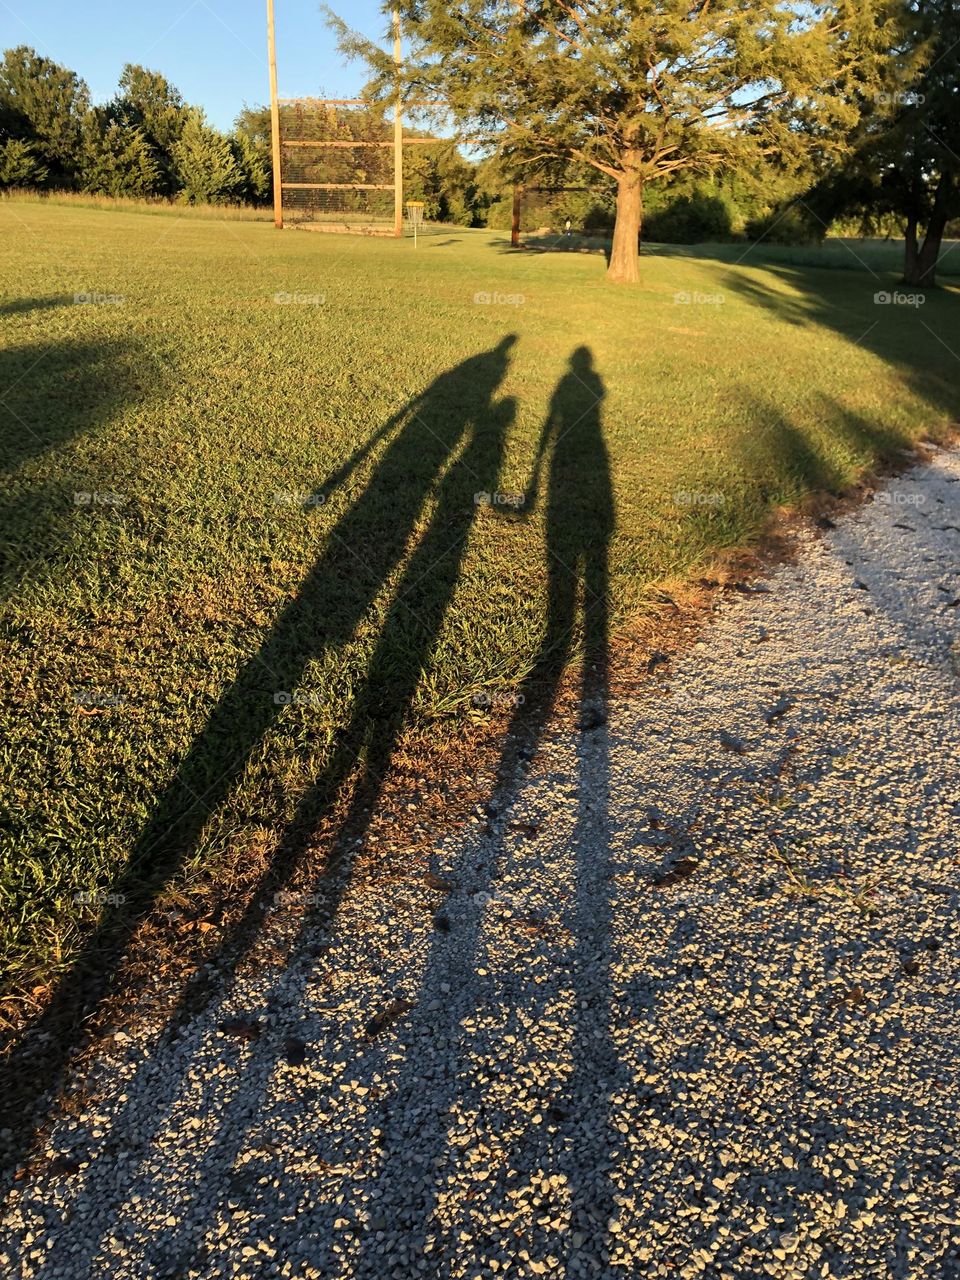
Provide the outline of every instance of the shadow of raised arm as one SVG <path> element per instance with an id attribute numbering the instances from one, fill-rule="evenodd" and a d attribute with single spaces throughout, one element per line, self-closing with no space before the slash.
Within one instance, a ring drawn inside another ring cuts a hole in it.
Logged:
<path id="1" fill-rule="evenodd" d="M 375 447 L 387 437 L 403 420 L 406 416 L 415 412 L 417 407 L 425 398 L 422 392 L 393 415 L 362 445 L 357 447 L 335 472 L 330 475 L 320 487 L 320 491 L 327 494 L 343 483 L 356 468 L 368 457 Z M 304 504 L 304 510 L 310 509 L 315 505 L 309 501 Z"/>

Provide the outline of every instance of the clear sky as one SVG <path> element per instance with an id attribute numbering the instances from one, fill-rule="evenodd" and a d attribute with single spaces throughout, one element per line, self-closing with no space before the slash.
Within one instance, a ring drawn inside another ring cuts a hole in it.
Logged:
<path id="1" fill-rule="evenodd" d="M 228 129 L 242 106 L 269 102 L 266 50 L 266 0 L 64 0 L 0 0 L 0 48 L 26 44 L 77 72 L 87 82 L 96 103 L 112 97 L 124 63 L 138 63 L 165 74 L 189 103 L 203 107 L 214 125 Z M 365 76 L 361 65 L 344 65 L 316 0 L 275 0 L 279 92 L 282 97 L 309 96 L 350 97 L 360 89 Z M 369 36 L 380 39 L 388 27 L 379 0 L 332 0 L 331 5 L 351 26 Z"/>

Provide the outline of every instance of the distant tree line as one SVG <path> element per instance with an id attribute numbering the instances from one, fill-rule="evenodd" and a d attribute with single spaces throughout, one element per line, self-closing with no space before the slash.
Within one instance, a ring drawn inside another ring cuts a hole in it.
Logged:
<path id="1" fill-rule="evenodd" d="M 105 105 L 92 105 L 87 85 L 76 73 L 22 45 L 4 52 L 0 66 L 0 187 L 71 190 L 112 196 L 161 197 L 191 203 L 258 203 L 269 198 L 269 132 L 262 134 L 258 112 L 242 112 L 233 131 L 226 135 L 208 124 L 201 110 L 188 104 L 162 74 L 130 63 L 124 68 L 116 95 Z"/>

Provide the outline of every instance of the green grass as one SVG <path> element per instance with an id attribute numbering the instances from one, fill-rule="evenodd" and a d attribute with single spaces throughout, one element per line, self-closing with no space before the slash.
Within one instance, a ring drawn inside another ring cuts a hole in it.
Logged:
<path id="1" fill-rule="evenodd" d="M 690 256 L 715 259 L 733 264 L 744 262 L 780 267 L 786 266 L 834 270 L 875 272 L 896 277 L 902 274 L 904 262 L 904 244 L 899 240 L 865 239 L 829 237 L 821 245 L 803 246 L 786 246 L 760 241 L 752 245 L 744 243 L 685 246 L 654 245 L 648 246 L 650 252 L 661 255 Z M 960 276 L 960 241 L 950 239 L 944 243 L 937 275 L 948 281 Z"/>
<path id="2" fill-rule="evenodd" d="M 34 206 L 40 201 L 49 208 L 90 209 L 112 212 L 134 212 L 153 215 L 210 219 L 221 221 L 246 221 L 273 222 L 273 209 L 245 205 L 191 205 L 177 202 L 164 197 L 139 198 L 64 191 L 35 192 L 21 189 L 9 189 L 0 192 L 0 199 L 10 212 L 16 212 L 21 205 Z"/>
<path id="3" fill-rule="evenodd" d="M 826 270 L 857 271 L 892 276 L 902 275 L 904 260 L 904 243 L 898 240 L 865 239 L 829 237 L 820 245 L 786 246 L 763 240 L 752 243 L 742 240 L 725 243 L 703 243 L 691 245 L 676 245 L 653 242 L 643 243 L 644 257 L 673 257 L 711 259 L 734 265 L 745 263 L 755 266 L 814 268 Z M 524 234 L 525 247 L 534 251 L 604 254 L 609 246 L 609 237 L 598 235 L 549 233 L 544 235 Z M 947 282 L 960 276 L 960 240 L 944 241 L 938 273 Z"/>
<path id="4" fill-rule="evenodd" d="M 311 783 L 329 793 L 361 747 L 382 768 L 400 720 L 442 736 L 463 723 L 478 692 L 515 687 L 541 658 L 548 598 L 565 555 L 588 563 L 606 543 L 614 628 L 647 605 L 659 582 L 693 572 L 718 550 L 753 539 L 772 509 L 823 488 L 837 490 L 920 435 L 938 435 L 956 417 L 960 297 L 954 289 L 930 293 L 922 310 L 874 306 L 874 291 L 893 287 L 895 276 L 659 252 L 645 259 L 640 289 L 612 290 L 594 256 L 508 252 L 502 235 L 452 229 L 420 243 L 284 232 L 256 222 L 165 217 L 22 200 L 0 202 L 3 607 L 0 662 L 9 717 L 0 762 L 6 784 L 0 881 L 0 944 L 12 988 L 66 967 L 101 910 L 74 896 L 189 884 L 225 857 L 278 844 Z M 559 463 L 535 460 L 550 403 Z M 528 495 L 523 507 L 475 505 L 479 490 Z M 585 345 L 594 365 L 570 376 L 570 356 Z M 184 803 L 190 793 L 207 797 L 196 818 Z M 79 305 L 77 293 L 121 299 Z"/>

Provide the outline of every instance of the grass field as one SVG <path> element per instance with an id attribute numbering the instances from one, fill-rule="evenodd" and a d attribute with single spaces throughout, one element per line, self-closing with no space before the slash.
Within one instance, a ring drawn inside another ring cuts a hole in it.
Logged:
<path id="1" fill-rule="evenodd" d="M 559 575 L 602 553 L 615 628 L 644 606 L 660 581 L 692 572 L 719 549 L 754 539 L 771 510 L 820 489 L 837 490 L 917 436 L 940 435 L 959 416 L 960 291 L 942 288 L 918 306 L 875 304 L 874 293 L 895 288 L 893 271 L 813 269 L 744 254 L 650 253 L 639 290 L 612 290 L 593 255 L 509 252 L 500 234 L 452 230 L 412 243 L 277 231 L 258 222 L 162 217 L 19 201 L 0 204 L 3 611 L 1 669 L 8 720 L 0 763 L 5 781 L 0 927 L 7 990 L 20 990 L 65 968 L 113 895 L 133 899 L 192 882 L 225 856 L 274 848 L 310 793 L 322 799 L 341 783 L 358 751 L 382 769 L 404 725 L 454 733 L 480 694 L 512 690 L 542 660 Z"/>
<path id="2" fill-rule="evenodd" d="M 801 269 L 859 271 L 894 277 L 903 270 L 904 244 L 901 240 L 861 239 L 828 237 L 820 244 L 796 246 L 780 245 L 766 240 L 678 245 L 644 242 L 644 256 L 711 259 L 734 266 L 744 263 L 775 268 L 792 267 Z M 609 241 L 601 235 L 574 234 L 568 237 L 549 233 L 535 233 L 525 236 L 526 248 L 554 252 L 605 254 Z M 944 241 L 938 272 L 939 277 L 949 283 L 960 276 L 960 240 Z"/>

